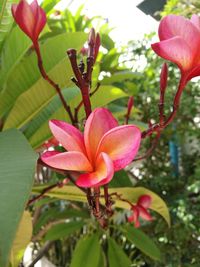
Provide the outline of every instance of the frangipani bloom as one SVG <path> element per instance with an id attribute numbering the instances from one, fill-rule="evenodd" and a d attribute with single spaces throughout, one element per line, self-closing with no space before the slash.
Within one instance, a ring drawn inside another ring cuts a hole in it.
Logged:
<path id="1" fill-rule="evenodd" d="M 77 179 L 76 184 L 81 187 L 88 187 L 99 186 L 109 183 L 115 172 L 127 166 L 134 158 L 140 146 L 141 134 L 140 130 L 135 125 L 127 125 L 119 126 L 116 120 L 108 110 L 104 108 L 96 108 L 90 115 L 87 120 L 85 125 L 84 134 L 71 125 L 65 122 L 57 120 L 51 120 L 49 124 L 51 130 L 55 138 L 60 142 L 67 152 L 47 151 L 41 157 L 42 161 L 53 168 L 72 171 L 76 171 L 80 174 Z"/>
<path id="2" fill-rule="evenodd" d="M 182 78 L 185 78 L 185 83 L 194 77 L 200 75 L 200 18 L 196 15 L 192 16 L 191 20 L 185 18 L 181 16 L 172 15 L 168 15 L 162 19 L 160 23 L 158 32 L 159 34 L 160 42 L 152 44 L 153 50 L 161 57 L 165 59 L 173 62 L 177 64 L 180 69 L 182 74 Z"/>
<path id="3" fill-rule="evenodd" d="M 139 217 L 143 218 L 145 220 L 150 221 L 152 220 L 152 216 L 150 214 L 147 209 L 150 207 L 152 200 L 150 196 L 148 195 L 142 195 L 138 200 L 136 204 L 137 205 L 132 205 L 131 211 L 132 209 L 133 213 L 129 218 L 128 216 L 128 221 L 130 222 L 134 222 L 135 227 L 139 227 L 140 226 Z"/>
<path id="4" fill-rule="evenodd" d="M 32 4 L 28 4 L 26 0 L 22 0 L 17 4 L 13 4 L 12 7 L 12 13 L 14 18 L 16 22 L 25 34 L 28 35 L 34 44 L 37 42 L 39 34 L 40 34 L 46 23 L 46 15 L 43 9 L 38 5 L 37 0 L 33 0 Z"/>

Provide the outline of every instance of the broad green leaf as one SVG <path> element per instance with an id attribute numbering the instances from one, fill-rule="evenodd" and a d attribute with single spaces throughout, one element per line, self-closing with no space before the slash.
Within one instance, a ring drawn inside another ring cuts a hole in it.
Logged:
<path id="1" fill-rule="evenodd" d="M 13 29 L 6 40 L 3 47 L 1 59 L 1 64 L 2 68 L 0 74 L 0 84 L 3 85 L 10 73 L 19 62 L 26 52 L 31 45 L 31 40 L 22 31 L 19 27 L 14 27 Z"/>
<path id="2" fill-rule="evenodd" d="M 29 138 L 38 131 L 38 130 L 41 126 L 42 125 L 48 121 L 49 119 L 55 112 L 57 110 L 62 106 L 60 99 L 58 95 L 55 95 L 52 100 L 38 115 L 33 118 L 28 125 L 28 126 L 24 133 L 27 138 Z M 78 88 L 74 87 L 70 88 L 63 89 L 62 93 L 64 97 L 67 101 L 69 104 L 78 94 L 79 96 L 80 92 Z"/>
<path id="3" fill-rule="evenodd" d="M 52 13 L 53 11 L 54 6 L 61 0 L 45 0 L 43 1 L 42 2 L 41 7 L 44 9 L 46 14 L 48 15 Z"/>
<path id="4" fill-rule="evenodd" d="M 46 234 L 44 239 L 47 240 L 55 240 L 65 238 L 70 235 L 73 234 L 78 231 L 83 227 L 84 223 L 83 221 L 72 221 L 74 222 L 64 223 L 57 224 L 51 227 L 51 228 Z"/>
<path id="5" fill-rule="evenodd" d="M 41 105 L 40 96 L 47 91 L 50 93 L 46 95 L 46 101 L 48 104 L 49 96 L 55 95 L 54 89 L 46 90 L 50 87 L 47 82 L 43 80 L 37 66 L 37 60 L 36 56 L 34 52 L 32 52 L 31 55 L 27 56 L 24 61 L 17 65 L 14 69 L 10 75 L 8 80 L 6 86 L 0 95 L 0 116 L 4 115 L 16 103 L 15 110 L 16 114 L 20 119 L 21 111 L 17 110 L 16 106 L 19 107 L 19 103 L 14 101 L 18 98 L 19 102 L 21 101 L 20 95 L 24 99 L 32 97 L 31 102 L 35 107 L 38 100 Z M 66 80 L 68 84 L 72 75 L 72 71 L 69 62 L 66 58 L 66 50 L 72 47 L 78 50 L 80 49 L 87 38 L 87 35 L 84 33 L 66 33 L 55 36 L 46 40 L 41 46 L 41 52 L 45 68 L 48 74 L 53 78 L 55 78 L 58 83 L 62 88 L 67 87 Z M 16 117 L 12 115 L 8 124 L 8 127 L 13 124 L 20 125 L 22 118 L 19 123 Z M 23 104 L 26 105 L 26 109 L 28 109 L 29 102 Z M 28 96 L 22 94 L 27 92 Z M 39 87 L 36 94 L 35 90 Z M 44 101 L 44 96 L 42 98 Z M 31 113 L 29 111 L 28 115 Z"/>
<path id="6" fill-rule="evenodd" d="M 0 192 L 0 239 L 0 267 L 6 267 L 12 244 L 23 212 L 32 188 L 34 171 L 37 157 L 25 138 L 18 130 L 12 129 L 7 131 L 0 133 Z"/>
<path id="7" fill-rule="evenodd" d="M 114 100 L 127 96 L 122 90 L 116 87 L 110 86 L 101 86 L 99 89 L 91 98 L 92 107 L 93 109 L 97 107 L 103 106 Z M 49 139 L 51 137 L 51 133 L 49 129 L 48 122 L 47 120 L 46 122 L 42 124 L 40 128 L 29 138 L 31 145 L 35 148 L 39 147 L 44 141 Z M 63 108 L 60 108 L 52 114 L 49 118 L 50 119 L 58 119 L 67 121 L 69 119 L 67 118 L 66 113 Z M 71 100 L 73 101 L 69 101 L 69 105 L 71 106 L 72 110 L 80 103 L 81 99 L 80 95 L 75 98 Z M 84 118 L 85 116 L 84 110 L 85 109 L 81 108 L 79 114 L 79 118 L 80 120 Z"/>
<path id="8" fill-rule="evenodd" d="M 91 236 L 87 236 L 80 239 L 77 244 L 74 251 L 72 261 L 70 265 L 70 267 L 78 267 L 82 266 L 87 267 L 98 267 L 100 258 L 101 248 L 99 243 L 98 236 L 95 234 Z"/>
<path id="9" fill-rule="evenodd" d="M 11 5 L 14 3 L 18 2 L 18 0 L 0 0 L 0 51 L 3 42 L 7 34 L 10 30 L 13 22 L 13 20 L 11 12 Z"/>
<path id="10" fill-rule="evenodd" d="M 168 224 L 170 227 L 170 217 L 168 209 L 166 204 L 158 195 L 151 191 L 143 187 L 133 187 L 135 188 L 128 187 L 125 187 L 121 188 L 109 188 L 109 194 L 117 192 L 118 194 L 122 194 L 123 197 L 133 203 L 133 204 L 137 202 L 138 198 L 142 195 L 146 194 L 150 195 L 152 199 L 152 203 L 150 207 L 153 210 L 160 214 L 165 220 Z M 47 195 L 53 197 L 61 199 L 72 200 L 76 201 L 87 202 L 86 196 L 85 195 L 79 188 L 72 186 L 66 186 L 62 188 L 57 188 L 47 193 Z M 115 202 L 115 206 L 119 208 L 127 209 L 131 209 L 130 208 L 129 204 L 116 198 L 117 197 L 112 197 Z M 40 187 L 35 187 L 33 190 L 34 193 L 40 193 L 44 186 Z"/>
<path id="11" fill-rule="evenodd" d="M 9 76 L 9 75 L 16 66 L 24 56 L 26 52 L 31 48 L 32 42 L 24 33 L 19 27 L 14 27 L 7 37 L 3 46 L 2 52 L 1 55 L 1 63 L 0 80 L 0 84 L 3 88 L 4 81 L 5 83 Z M 40 36 L 49 30 L 47 26 L 47 24 L 40 35 Z"/>
<path id="12" fill-rule="evenodd" d="M 58 207 L 53 207 L 55 208 L 51 208 L 43 212 L 39 218 L 34 226 L 34 232 L 36 233 L 40 230 L 42 226 L 44 226 L 48 223 L 52 221 L 61 219 L 78 218 L 88 218 L 89 214 L 86 211 L 82 210 L 69 209 L 62 211 L 59 210 Z"/>
<path id="13" fill-rule="evenodd" d="M 161 256 L 160 251 L 156 245 L 145 233 L 138 229 L 134 228 L 134 226 L 132 225 L 127 225 L 123 227 L 120 227 L 123 229 L 123 233 L 130 242 L 131 242 L 139 249 L 144 253 L 150 257 L 155 260 L 161 260 Z"/>
<path id="14" fill-rule="evenodd" d="M 108 240 L 108 255 L 109 267 L 130 267 L 131 265 L 131 261 L 120 246 L 116 243 L 114 239 L 110 238 Z"/>
<path id="15" fill-rule="evenodd" d="M 121 170 L 115 173 L 113 178 L 109 184 L 109 187 L 114 188 L 123 187 L 127 187 L 132 186 L 132 184 L 128 175 L 126 171 L 125 170 Z"/>
<path id="16" fill-rule="evenodd" d="M 120 72 L 115 73 L 110 77 L 105 77 L 101 82 L 102 84 L 107 85 L 119 83 L 126 81 L 135 79 L 136 78 L 140 75 L 139 74 L 134 72 L 128 71 L 122 71 Z"/>
<path id="17" fill-rule="evenodd" d="M 11 262 L 13 267 L 18 267 L 19 264 L 23 256 L 24 251 L 31 239 L 32 235 L 32 221 L 31 214 L 27 211 L 25 211 L 20 222 L 15 239 L 12 246 L 10 258 L 10 262 Z"/>

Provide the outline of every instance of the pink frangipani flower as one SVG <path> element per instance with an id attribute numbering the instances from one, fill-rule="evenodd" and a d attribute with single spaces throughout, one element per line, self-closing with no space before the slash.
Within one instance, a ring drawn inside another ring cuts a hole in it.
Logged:
<path id="1" fill-rule="evenodd" d="M 41 156 L 42 161 L 46 164 L 54 168 L 72 171 L 77 171 L 79 174 L 76 184 L 81 187 L 94 187 L 103 185 L 109 183 L 113 176 L 115 171 L 117 171 L 125 167 L 133 160 L 137 153 L 140 145 L 141 137 L 141 131 L 134 125 L 127 125 L 119 126 L 116 120 L 108 110 L 104 108 L 96 108 L 90 115 L 87 120 L 85 125 L 84 134 L 71 125 L 65 122 L 57 120 L 51 120 L 49 123 L 50 129 L 54 136 L 62 145 L 66 150 L 66 152 L 48 151 Z"/>
<path id="2" fill-rule="evenodd" d="M 129 218 L 128 216 L 128 221 L 130 222 L 134 222 L 135 227 L 138 228 L 140 226 L 139 217 L 140 217 L 147 221 L 151 221 L 152 220 L 152 216 L 150 214 L 147 209 L 150 207 L 152 201 L 151 196 L 147 195 L 144 195 L 140 196 L 136 204 L 137 205 L 132 205 L 131 209 L 133 212 L 133 213 Z"/>
<path id="3" fill-rule="evenodd" d="M 200 74 L 200 20 L 199 16 L 193 15 L 190 20 L 185 18 L 181 16 L 172 15 L 168 15 L 161 20 L 158 31 L 159 35 L 160 42 L 152 44 L 153 50 L 161 57 L 165 59 L 173 62 L 178 65 L 180 69 L 182 74 L 182 78 L 184 78 L 185 83 L 194 77 L 199 76 Z"/>
<path id="4" fill-rule="evenodd" d="M 17 4 L 13 4 L 12 7 L 12 13 L 14 18 L 16 22 L 24 33 L 29 36 L 33 43 L 34 45 L 37 41 L 39 35 L 46 23 L 46 15 L 43 9 L 38 5 L 37 0 L 33 0 L 32 4 L 28 4 L 26 0 L 22 0 Z"/>

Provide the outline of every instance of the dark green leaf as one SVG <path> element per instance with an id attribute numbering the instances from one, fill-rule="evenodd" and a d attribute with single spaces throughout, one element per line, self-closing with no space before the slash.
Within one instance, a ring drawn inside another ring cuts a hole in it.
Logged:
<path id="1" fill-rule="evenodd" d="M 73 258 L 70 267 L 78 267 L 82 266 L 87 267 L 98 267 L 99 263 L 101 249 L 97 235 L 91 235 L 93 236 L 82 237 L 84 238 L 80 239 L 76 246 L 75 250 L 73 254 Z"/>
<path id="2" fill-rule="evenodd" d="M 108 240 L 108 253 L 109 267 L 130 267 L 131 265 L 131 261 L 128 257 L 124 252 L 122 248 L 116 243 L 114 239 L 110 238 Z"/>
<path id="3" fill-rule="evenodd" d="M 83 227 L 84 223 L 85 222 L 80 221 L 78 222 L 72 221 L 74 222 L 64 223 L 58 224 L 51 227 L 51 228 L 46 234 L 44 239 L 47 240 L 55 240 L 64 238 L 72 234 L 73 234 L 78 231 Z"/>
<path id="4" fill-rule="evenodd" d="M 161 260 L 161 255 L 160 251 L 154 242 L 145 234 L 140 230 L 133 227 L 135 226 L 131 225 L 127 225 L 121 228 L 124 230 L 123 233 L 130 242 L 131 242 L 139 249 L 144 253 L 150 257 L 155 260 Z"/>
<path id="5" fill-rule="evenodd" d="M 126 171 L 125 170 L 121 170 L 115 173 L 113 178 L 109 184 L 109 187 L 115 188 L 120 187 L 127 187 L 132 186 L 132 184 Z"/>
<path id="6" fill-rule="evenodd" d="M 37 159 L 36 155 L 30 146 L 27 142 L 24 136 L 17 130 L 12 129 L 4 132 L 0 133 L 0 189 L 0 227 L 0 267 L 4 267 L 7 266 L 7 262 L 12 244 L 18 227 L 19 222 L 30 194 L 33 182 L 33 178 L 35 167 L 36 159 Z"/>

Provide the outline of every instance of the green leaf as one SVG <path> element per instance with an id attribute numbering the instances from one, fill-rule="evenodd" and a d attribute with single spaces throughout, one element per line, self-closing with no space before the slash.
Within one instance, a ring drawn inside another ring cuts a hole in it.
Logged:
<path id="1" fill-rule="evenodd" d="M 114 239 L 110 238 L 108 240 L 108 253 L 109 267 L 130 267 L 131 265 L 131 261 L 128 257 L 124 252 L 122 248 L 116 243 Z"/>
<path id="2" fill-rule="evenodd" d="M 24 251 L 29 243 L 31 239 L 32 235 L 32 221 L 31 214 L 27 211 L 25 211 L 23 215 L 18 228 L 17 233 L 15 237 L 11 251 L 10 262 L 11 262 L 13 267 L 18 267 L 21 260 L 23 256 Z"/>
<path id="3" fill-rule="evenodd" d="M 3 116 L 15 103 L 14 111 L 17 117 L 11 112 L 9 120 L 7 123 L 7 127 L 16 127 L 13 125 L 20 125 L 24 119 L 21 113 L 20 104 L 23 99 L 32 103 L 23 103 L 23 109 L 25 105 L 24 114 L 28 108 L 28 112 L 27 116 L 30 116 L 29 105 L 34 106 L 40 106 L 41 102 L 46 104 L 50 101 L 51 97 L 55 95 L 55 89 L 51 88 L 46 81 L 43 80 L 37 66 L 37 59 L 35 53 L 31 53 L 31 55 L 27 56 L 24 61 L 17 65 L 9 76 L 6 86 L 0 96 L 0 116 Z M 71 67 L 68 60 L 66 58 L 66 49 L 73 47 L 78 50 L 79 50 L 88 36 L 84 33 L 77 33 L 66 33 L 58 35 L 48 39 L 41 46 L 41 52 L 45 68 L 48 74 L 57 81 L 61 88 L 66 88 L 69 83 L 72 73 Z"/>
<path id="4" fill-rule="evenodd" d="M 36 155 L 30 146 L 27 142 L 25 138 L 18 130 L 13 129 L 0 133 L 0 183 L 1 187 L 0 194 L 0 238 L 0 267 L 6 267 L 11 248 L 20 220 L 32 188 L 36 159 L 37 159 Z"/>
<path id="5" fill-rule="evenodd" d="M 46 11 L 44 12 L 48 15 L 52 13 L 54 11 L 52 10 L 56 4 L 60 2 L 60 0 L 45 0 L 43 1 L 42 2 L 41 7 Z"/>
<path id="6" fill-rule="evenodd" d="M 144 233 L 140 230 L 133 227 L 133 225 L 127 225 L 123 227 L 122 226 L 123 232 L 123 233 L 129 241 L 133 243 L 137 248 L 150 257 L 155 260 L 161 260 L 161 255 L 160 251 L 154 242 Z"/>
<path id="7" fill-rule="evenodd" d="M 63 219 L 73 218 L 77 217 L 82 218 L 88 218 L 89 214 L 85 212 L 87 211 L 82 210 L 68 209 L 64 211 L 60 211 L 57 206 L 53 208 L 51 208 L 43 212 L 39 218 L 34 226 L 34 232 L 37 233 L 41 228 L 41 227 L 54 220 Z"/>
<path id="8" fill-rule="evenodd" d="M 84 265 L 84 267 L 98 267 L 99 263 L 101 248 L 99 242 L 98 237 L 95 233 L 94 235 L 81 238 L 78 242 L 75 249 L 70 267 L 79 267 Z"/>
<path id="9" fill-rule="evenodd" d="M 79 221 L 77 222 L 73 221 L 73 222 L 57 224 L 51 227 L 51 228 L 46 234 L 44 240 L 55 240 L 64 238 L 72 234 L 73 234 L 78 231 L 83 227 L 84 223 L 83 221 Z"/>
<path id="10" fill-rule="evenodd" d="M 123 187 L 127 187 L 132 186 L 132 184 L 126 171 L 125 170 L 121 170 L 115 173 L 113 178 L 109 184 L 109 187 L 114 188 Z"/>
<path id="11" fill-rule="evenodd" d="M 152 203 L 150 207 L 150 209 L 151 209 L 155 211 L 163 217 L 170 227 L 170 217 L 168 209 L 166 204 L 158 195 L 151 191 L 143 187 L 133 187 L 135 188 L 128 187 L 125 187 L 121 188 L 109 188 L 109 194 L 117 192 L 118 194 L 122 194 L 123 198 L 127 199 L 128 200 L 133 204 L 137 202 L 138 198 L 142 195 L 146 194 L 150 195 L 152 199 Z M 65 186 L 67 187 L 53 189 L 53 190 L 47 193 L 47 195 L 53 197 L 61 199 L 72 200 L 76 201 L 87 202 L 87 199 L 85 195 L 79 188 L 72 186 Z M 130 209 L 130 208 L 129 204 L 114 197 L 113 197 L 115 204 L 116 207 L 126 209 Z M 40 193 L 44 186 L 36 187 L 33 190 L 34 193 Z"/>
<path id="12" fill-rule="evenodd" d="M 102 84 L 107 85 L 119 83 L 126 81 L 129 81 L 134 79 L 138 77 L 139 75 L 139 74 L 134 72 L 128 71 L 123 71 L 115 73 L 110 77 L 105 77 L 101 82 Z"/>
<path id="13" fill-rule="evenodd" d="M 17 2 L 19 0 L 0 0 L 0 51 L 3 42 L 7 34 L 10 30 L 12 26 L 13 20 L 11 12 L 11 6 L 12 4 Z"/>
<path id="14" fill-rule="evenodd" d="M 91 97 L 92 109 L 93 109 L 97 107 L 103 106 L 114 100 L 127 96 L 123 91 L 116 87 L 110 86 L 101 86 L 97 92 Z M 39 147 L 44 141 L 49 139 L 51 137 L 51 133 L 49 129 L 48 122 L 49 121 L 45 121 L 31 137 L 29 135 L 29 140 L 32 146 L 35 148 Z M 68 121 L 69 119 L 66 115 L 65 109 L 61 108 L 57 110 L 47 119 L 55 119 Z M 79 95 L 70 101 L 69 102 L 70 107 L 71 105 L 72 110 L 80 103 L 81 99 L 80 93 Z M 85 116 L 84 108 L 83 107 L 80 109 L 79 116 L 79 120 L 84 118 Z"/>
<path id="15" fill-rule="evenodd" d="M 0 84 L 3 85 L 10 73 L 19 62 L 26 52 L 31 45 L 31 40 L 22 31 L 19 27 L 15 27 L 11 32 L 5 42 L 3 48 L 2 52 L 1 61 L 2 69 L 0 73 Z"/>

